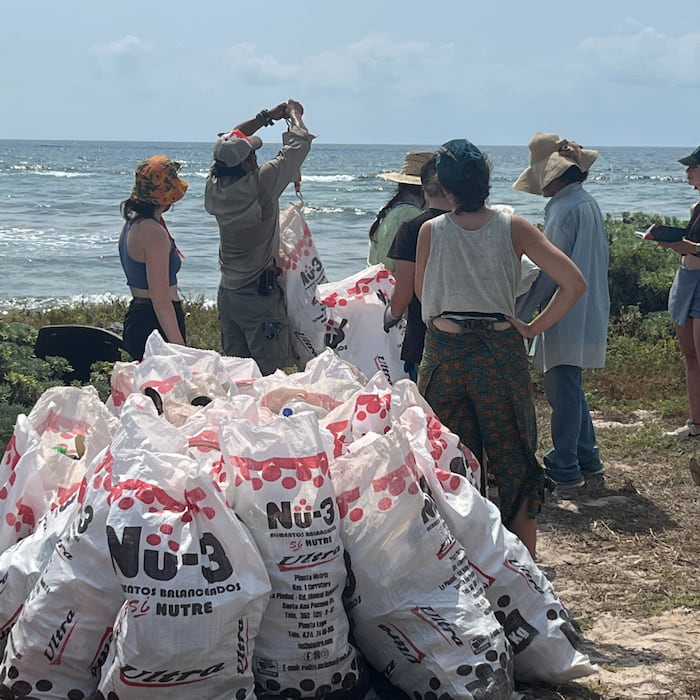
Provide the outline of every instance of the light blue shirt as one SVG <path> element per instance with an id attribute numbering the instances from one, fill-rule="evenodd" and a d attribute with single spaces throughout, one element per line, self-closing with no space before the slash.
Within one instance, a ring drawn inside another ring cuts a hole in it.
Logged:
<path id="1" fill-rule="evenodd" d="M 544 235 L 556 246 L 571 258 L 581 271 L 588 285 L 587 290 L 565 317 L 555 324 L 537 339 L 534 360 L 535 367 L 543 371 L 559 365 L 569 365 L 585 368 L 604 367 L 610 306 L 608 283 L 609 248 L 602 214 L 595 200 L 579 183 L 572 183 L 555 194 L 545 206 Z M 517 316 L 529 321 L 536 309 L 544 307 L 556 289 L 556 283 L 542 271 L 528 293 L 518 301 Z"/>

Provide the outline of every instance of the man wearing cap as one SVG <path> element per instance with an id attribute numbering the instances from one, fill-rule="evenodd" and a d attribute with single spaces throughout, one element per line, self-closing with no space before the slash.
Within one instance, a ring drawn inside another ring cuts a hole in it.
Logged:
<path id="1" fill-rule="evenodd" d="M 303 107 L 298 101 L 290 100 L 269 110 L 262 110 L 253 118 L 239 124 L 230 132 L 221 135 L 214 148 L 213 160 L 205 187 L 205 209 L 216 217 L 220 235 L 219 258 L 221 278 L 218 294 L 218 304 L 224 355 L 254 358 L 263 374 L 270 374 L 278 368 L 293 365 L 290 334 L 284 294 L 278 280 L 281 269 L 276 265 L 279 252 L 279 198 L 287 186 L 298 178 L 301 165 L 309 152 L 313 135 L 309 133 L 302 119 Z M 256 152 L 262 145 L 262 140 L 253 134 L 264 126 L 269 126 L 280 119 L 287 119 L 289 126 L 283 137 L 282 149 L 273 159 L 258 166 Z"/>
<path id="2" fill-rule="evenodd" d="M 686 424 L 675 430 L 665 433 L 666 437 L 700 439 L 700 334 L 698 330 L 700 326 L 700 207 L 697 202 L 690 209 L 691 216 L 683 240 L 673 243 L 659 243 L 660 247 L 673 249 L 682 256 L 669 295 L 668 309 L 675 326 L 676 334 L 686 367 L 686 384 L 690 416 Z M 688 184 L 700 192 L 700 146 L 692 152 L 678 161 L 687 167 L 686 172 Z"/>
<path id="3" fill-rule="evenodd" d="M 560 488 L 583 486 L 587 476 L 604 473 L 582 381 L 582 369 L 604 367 L 610 303 L 608 285 L 609 247 L 602 214 L 595 200 L 582 186 L 599 153 L 552 134 L 538 133 L 529 141 L 530 165 L 513 185 L 514 189 L 541 195 L 550 199 L 545 208 L 544 235 L 578 265 L 587 283 L 587 290 L 568 314 L 534 341 L 534 364 L 544 375 L 545 393 L 552 409 L 551 432 L 553 448 L 543 456 L 547 472 Z M 550 277 L 541 273 L 527 294 L 518 301 L 516 314 L 526 321 L 551 298 L 556 286 Z"/>

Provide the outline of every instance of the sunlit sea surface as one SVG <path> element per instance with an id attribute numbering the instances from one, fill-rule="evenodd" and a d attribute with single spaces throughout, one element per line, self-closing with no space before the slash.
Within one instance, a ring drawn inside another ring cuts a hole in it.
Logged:
<path id="1" fill-rule="evenodd" d="M 217 263 L 218 234 L 215 220 L 205 212 L 203 204 L 204 183 L 211 156 L 211 143 L 88 142 L 84 141 L 0 141 L 0 310 L 20 304 L 34 306 L 54 305 L 57 300 L 99 300 L 128 294 L 115 246 L 122 223 L 118 206 L 130 193 L 135 165 L 149 155 L 163 153 L 183 164 L 181 174 L 190 184 L 187 195 L 166 216 L 167 224 L 186 258 L 179 276 L 180 292 L 187 298 L 215 299 L 219 278 Z M 377 211 L 394 194 L 396 185 L 377 177 L 380 172 L 400 170 L 407 150 L 434 150 L 437 145 L 334 145 L 315 142 L 302 170 L 303 210 L 330 281 L 337 281 L 366 267 L 367 233 Z M 605 213 L 642 212 L 687 219 L 696 194 L 687 184 L 683 167 L 676 161 L 693 148 L 603 147 L 586 185 Z M 521 215 L 535 223 L 542 220 L 545 198 L 514 191 L 511 185 L 528 163 L 528 147 L 483 146 L 493 163 L 490 203 L 510 204 Z M 279 148 L 279 134 L 268 134 L 258 160 L 273 157 Z M 297 198 L 291 186 L 281 197 L 281 208 Z"/>

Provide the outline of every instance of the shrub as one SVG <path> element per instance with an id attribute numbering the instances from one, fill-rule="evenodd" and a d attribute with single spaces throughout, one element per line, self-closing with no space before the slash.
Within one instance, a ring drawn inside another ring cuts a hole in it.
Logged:
<path id="1" fill-rule="evenodd" d="M 668 294 L 678 263 L 678 256 L 674 251 L 662 249 L 652 242 L 639 239 L 632 233 L 636 230 L 644 230 L 653 223 L 660 221 L 660 217 L 654 217 L 639 213 L 634 214 L 623 214 L 622 219 L 614 219 L 608 214 L 605 222 L 610 244 L 609 284 L 611 301 L 611 318 L 620 315 L 628 307 L 637 307 L 642 315 L 666 310 Z M 668 218 L 664 223 L 679 226 L 686 225 L 674 218 Z"/>

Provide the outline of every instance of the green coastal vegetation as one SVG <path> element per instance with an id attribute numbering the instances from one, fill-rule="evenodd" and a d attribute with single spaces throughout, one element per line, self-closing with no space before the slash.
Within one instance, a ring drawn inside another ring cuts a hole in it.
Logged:
<path id="1" fill-rule="evenodd" d="M 611 313 L 607 364 L 604 369 L 587 371 L 586 384 L 592 409 L 626 412 L 651 409 L 668 422 L 684 420 L 686 406 L 683 362 L 675 340 L 671 321 L 666 310 L 668 292 L 678 263 L 677 253 L 662 250 L 652 242 L 641 240 L 633 235 L 633 231 L 646 229 L 652 222 L 660 221 L 677 226 L 686 225 L 684 221 L 639 213 L 623 213 L 619 218 L 605 217 L 611 252 L 609 276 L 611 299 Z M 64 358 L 39 359 L 34 354 L 34 343 L 41 326 L 59 324 L 82 324 L 111 329 L 122 322 L 127 304 L 120 299 L 98 304 L 80 303 L 39 310 L 19 307 L 0 313 L 0 441 L 4 447 L 11 436 L 17 415 L 28 412 L 41 394 L 49 387 L 64 384 L 63 375 L 70 368 Z M 219 326 L 216 309 L 199 298 L 185 299 L 188 342 L 196 347 L 221 351 Z M 92 368 L 90 383 L 95 386 L 104 400 L 108 394 L 112 363 L 96 363 Z M 533 369 L 533 379 L 537 387 L 538 375 Z M 131 359 L 124 353 L 124 361 Z"/>

